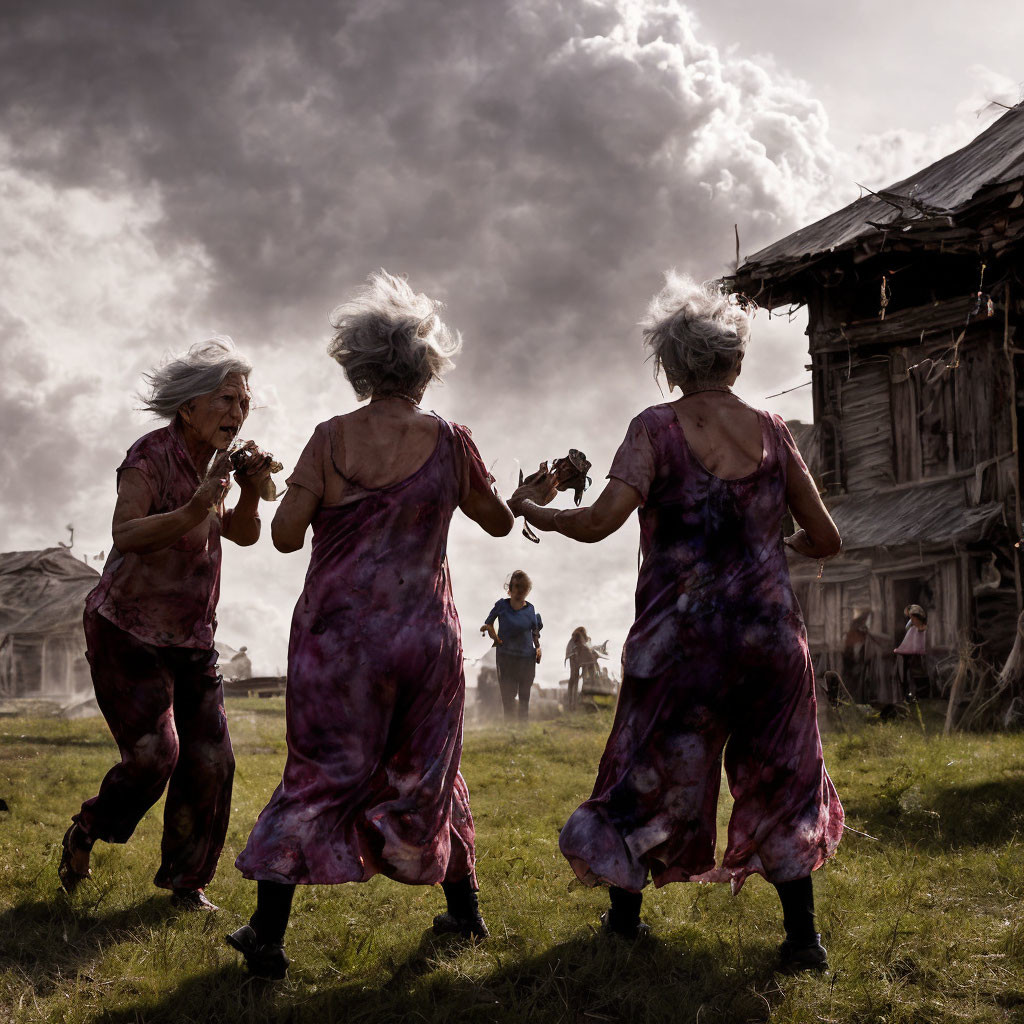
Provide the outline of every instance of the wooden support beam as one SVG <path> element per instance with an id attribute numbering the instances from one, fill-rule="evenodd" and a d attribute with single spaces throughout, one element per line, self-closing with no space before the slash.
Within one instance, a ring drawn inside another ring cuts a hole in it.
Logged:
<path id="1" fill-rule="evenodd" d="M 1007 362 L 1011 400 L 1010 404 L 1012 449 L 1014 457 L 1012 474 L 1014 487 L 1015 519 L 1011 535 L 1015 545 L 1012 552 L 1013 558 L 1018 616 L 1024 609 L 1024 600 L 1022 600 L 1022 552 L 1020 547 L 1016 546 L 1021 540 L 1022 509 L 1021 502 L 1021 470 L 1018 431 L 1017 387 L 1013 347 L 1011 343 L 1010 325 L 1011 289 L 1009 281 L 1005 284 L 1004 321 L 1004 339 L 1003 346 Z"/>

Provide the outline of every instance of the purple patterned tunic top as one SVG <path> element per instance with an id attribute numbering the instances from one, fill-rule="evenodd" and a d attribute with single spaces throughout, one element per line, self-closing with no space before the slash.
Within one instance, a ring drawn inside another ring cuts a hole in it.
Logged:
<path id="1" fill-rule="evenodd" d="M 221 556 L 221 518 L 212 513 L 202 522 L 171 545 L 159 551 L 143 554 L 110 550 L 100 581 L 86 599 L 86 610 L 96 612 L 142 642 L 160 646 L 209 649 L 213 647 L 220 582 Z M 171 512 L 190 502 L 201 480 L 175 423 L 144 435 L 131 446 L 117 471 L 118 483 L 125 469 L 140 472 L 152 495 L 148 515 Z"/>

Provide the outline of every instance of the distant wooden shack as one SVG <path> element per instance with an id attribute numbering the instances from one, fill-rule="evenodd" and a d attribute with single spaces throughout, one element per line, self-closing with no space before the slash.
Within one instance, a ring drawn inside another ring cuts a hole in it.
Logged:
<path id="1" fill-rule="evenodd" d="M 800 428 L 800 443 L 844 538 L 844 554 L 826 565 L 820 582 L 816 563 L 793 559 L 793 577 L 818 667 L 844 671 L 860 699 L 895 698 L 892 647 L 904 632 L 904 608 L 913 602 L 927 609 L 930 645 L 940 677 L 950 671 L 963 638 L 979 644 L 982 656 L 997 663 L 1011 647 L 1021 603 L 1021 391 L 1024 351 L 1016 342 L 1024 305 L 1024 104 L 1009 110 L 967 146 L 888 188 L 868 196 L 754 254 L 726 284 L 767 309 L 807 304 L 814 423 Z"/>

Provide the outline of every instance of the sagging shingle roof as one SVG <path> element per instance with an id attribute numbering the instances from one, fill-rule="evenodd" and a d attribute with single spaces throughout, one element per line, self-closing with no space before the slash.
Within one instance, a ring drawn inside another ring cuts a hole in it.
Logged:
<path id="1" fill-rule="evenodd" d="M 842 250 L 849 249 L 874 236 L 936 231 L 949 233 L 958 227 L 958 220 L 994 194 L 1012 194 L 1024 187 L 1024 103 L 1014 106 L 967 145 L 876 194 L 863 196 L 840 210 L 781 239 L 747 258 L 729 282 L 731 287 L 751 295 L 775 283 L 782 285 L 777 294 L 780 301 L 793 301 L 796 297 L 782 283 L 814 262 Z M 1012 210 L 1022 205 L 1015 197 L 1007 199 Z M 766 295 L 758 302 L 776 304 Z"/>
<path id="2" fill-rule="evenodd" d="M 56 547 L 42 550 L 0 553 L 0 639 L 7 635 L 45 634 L 80 629 L 85 597 L 95 586 L 99 579 L 97 571 L 74 556 L 65 548 Z"/>
<path id="3" fill-rule="evenodd" d="M 1003 520 L 1003 505 L 997 501 L 974 506 L 969 505 L 963 479 L 929 482 L 923 480 L 917 487 L 844 496 L 829 502 L 829 510 L 839 530 L 846 551 L 885 546 L 895 547 L 910 544 L 937 544 L 964 543 L 981 540 Z"/>

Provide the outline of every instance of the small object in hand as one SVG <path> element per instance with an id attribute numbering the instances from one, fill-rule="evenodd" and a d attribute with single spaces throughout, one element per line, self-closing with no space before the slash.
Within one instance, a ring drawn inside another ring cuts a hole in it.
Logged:
<path id="1" fill-rule="evenodd" d="M 571 448 L 567 456 L 553 460 L 550 471 L 556 475 L 558 482 L 556 486 L 557 491 L 574 490 L 574 504 L 579 507 L 584 492 L 591 484 L 591 479 L 587 474 L 592 465 L 583 452 Z M 523 470 L 519 470 L 519 485 L 531 482 L 549 471 L 545 462 L 540 469 L 524 479 Z M 535 543 L 539 543 L 540 539 L 528 524 L 524 524 L 523 535 Z"/>
<path id="2" fill-rule="evenodd" d="M 587 475 L 591 465 L 583 452 L 575 449 L 570 449 L 567 457 L 555 459 L 552 464 L 552 470 L 558 478 L 557 491 L 574 490 L 574 502 L 577 507 L 580 505 L 584 491 L 591 485 L 591 478 Z"/>
<path id="3" fill-rule="evenodd" d="M 281 472 L 284 467 L 280 462 L 273 460 L 271 456 L 257 448 L 254 442 L 239 443 L 228 451 L 233 471 L 237 472 L 244 469 L 246 463 L 253 455 L 271 457 L 271 462 L 269 468 L 271 474 Z M 278 496 L 277 488 L 273 480 L 269 477 L 260 485 L 260 496 L 263 500 L 271 502 L 276 500 Z"/>

